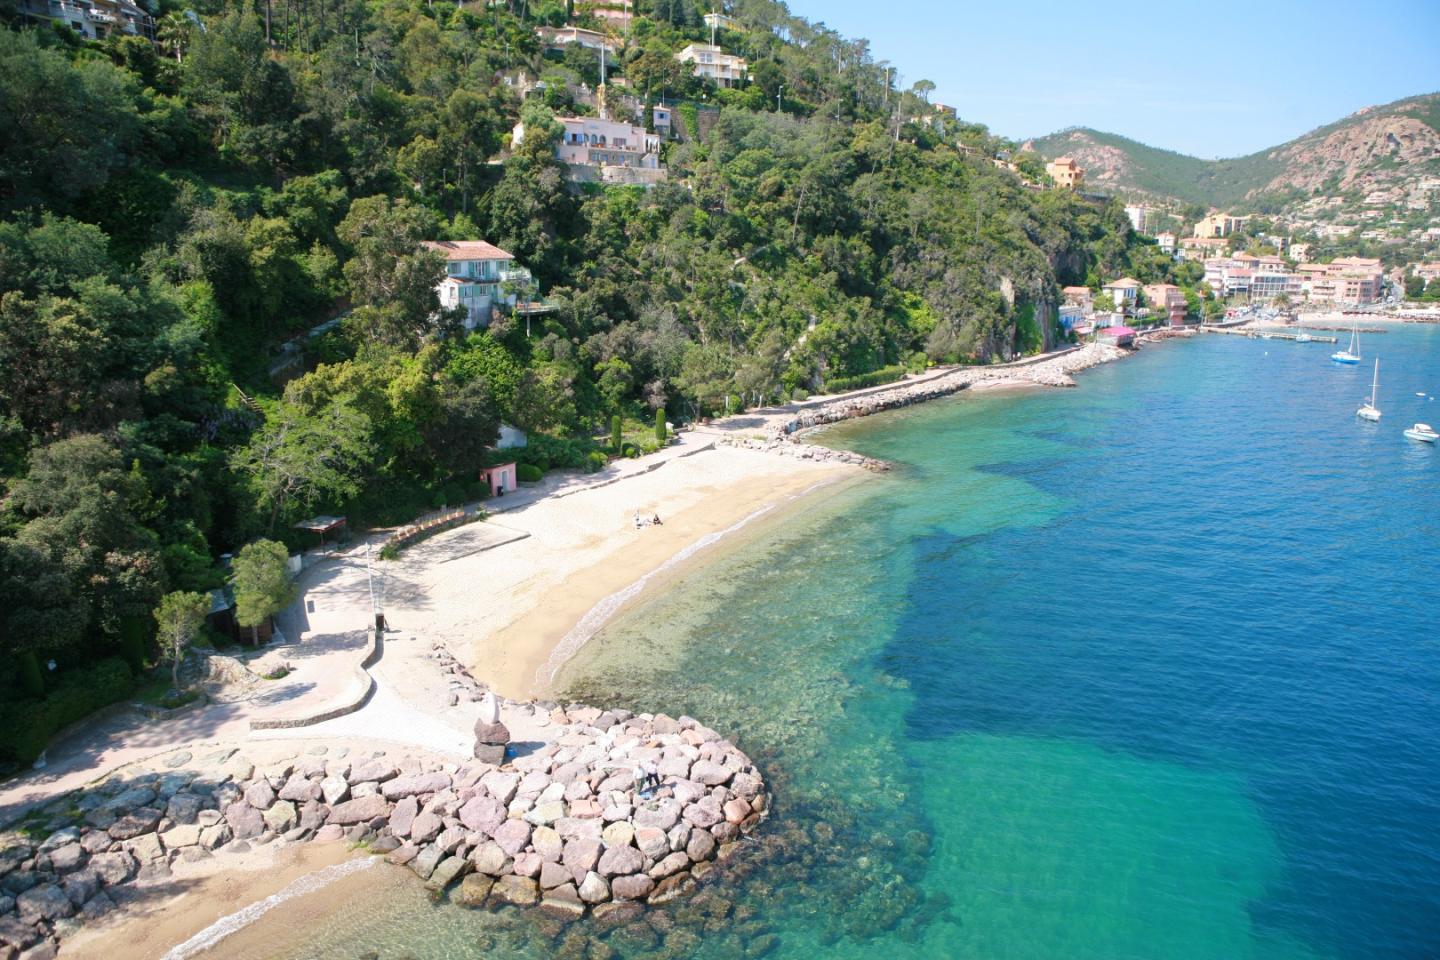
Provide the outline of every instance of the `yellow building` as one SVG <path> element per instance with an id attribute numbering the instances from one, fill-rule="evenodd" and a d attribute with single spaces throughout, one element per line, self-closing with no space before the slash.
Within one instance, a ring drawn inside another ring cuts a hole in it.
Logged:
<path id="1" fill-rule="evenodd" d="M 1046 171 L 1058 188 L 1070 190 L 1079 190 L 1083 185 L 1084 171 L 1071 156 L 1062 156 L 1046 164 Z"/>
<path id="2" fill-rule="evenodd" d="M 1226 237 L 1243 228 L 1249 217 L 1216 212 L 1208 215 L 1197 222 L 1192 235 L 1197 238 L 1221 238 Z"/>

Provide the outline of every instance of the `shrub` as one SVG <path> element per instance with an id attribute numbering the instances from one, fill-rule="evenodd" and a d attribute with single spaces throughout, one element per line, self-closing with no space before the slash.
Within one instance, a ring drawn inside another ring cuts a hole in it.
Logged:
<path id="1" fill-rule="evenodd" d="M 803 401 L 808 399 L 810 395 L 807 389 L 801 387 L 797 387 L 793 390 L 792 397 L 794 401 Z"/>
<path id="2" fill-rule="evenodd" d="M 32 763 L 45 749 L 52 736 L 65 727 L 106 706 L 124 699 L 133 691 L 133 676 L 126 660 L 116 657 L 102 660 L 89 667 L 66 671 L 47 699 L 18 701 L 0 704 L 0 756 L 24 764 Z"/>
<path id="3" fill-rule="evenodd" d="M 597 450 L 598 451 L 592 451 L 587 455 L 584 466 L 585 471 L 591 473 L 599 471 L 607 466 L 609 459 L 605 454 Z"/>
<path id="4" fill-rule="evenodd" d="M 619 452 L 623 452 L 623 424 L 621 416 L 617 414 L 612 416 L 611 421 L 611 446 L 614 451 Z"/>
<path id="5" fill-rule="evenodd" d="M 45 690 L 44 678 L 36 654 L 32 651 L 22 651 L 19 657 L 19 674 L 22 688 L 30 697 L 43 697 Z"/>
<path id="6" fill-rule="evenodd" d="M 906 367 L 901 365 L 892 365 L 871 372 L 848 377 L 838 377 L 827 380 L 825 390 L 829 393 L 838 393 L 893 382 L 902 378 L 907 372 Z"/>
<path id="7" fill-rule="evenodd" d="M 665 409 L 662 407 L 655 411 L 655 439 L 658 444 L 664 444 L 667 438 L 667 429 L 666 424 Z"/>
<path id="8" fill-rule="evenodd" d="M 519 481 L 531 483 L 538 482 L 543 478 L 543 472 L 539 467 L 528 464 L 522 463 L 517 465 L 517 474 Z"/>
<path id="9" fill-rule="evenodd" d="M 627 458 L 637 458 L 640 454 L 640 448 L 635 444 L 631 442 L 624 442 L 621 447 L 621 455 Z"/>

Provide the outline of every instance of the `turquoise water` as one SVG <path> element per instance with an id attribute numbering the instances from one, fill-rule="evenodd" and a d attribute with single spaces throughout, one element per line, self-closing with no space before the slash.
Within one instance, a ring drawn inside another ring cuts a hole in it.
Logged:
<path id="1" fill-rule="evenodd" d="M 967 396 L 849 424 L 821 438 L 896 462 L 893 474 L 825 498 L 616 621 L 586 648 L 563 678 L 575 697 L 692 714 L 730 733 L 768 771 L 778 803 L 760 839 L 705 895 L 603 938 L 513 914 L 483 914 L 407 899 L 319 925 L 313 956 L 443 957 L 482 956 L 876 958 L 1425 958 L 1440 955 L 1440 453 L 1404 440 L 1399 431 L 1417 418 L 1440 422 L 1440 406 L 1412 394 L 1440 390 L 1440 328 L 1407 328 L 1366 340 L 1382 356 L 1381 425 L 1355 420 L 1370 370 L 1330 365 L 1327 347 L 1215 337 L 1145 349 L 1139 357 L 1084 373 L 1079 390 Z"/>

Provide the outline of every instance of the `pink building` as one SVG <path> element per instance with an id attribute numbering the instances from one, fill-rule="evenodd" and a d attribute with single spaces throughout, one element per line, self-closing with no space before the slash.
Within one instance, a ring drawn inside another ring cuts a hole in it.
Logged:
<path id="1" fill-rule="evenodd" d="M 1183 291 L 1177 286 L 1170 284 L 1152 284 L 1144 287 L 1145 298 L 1154 312 L 1166 315 L 1171 326 L 1179 326 L 1184 324 L 1187 310 L 1186 300 Z"/>
<path id="2" fill-rule="evenodd" d="M 491 496 L 501 496 L 508 492 L 513 492 L 518 486 L 517 466 L 515 462 L 510 462 L 480 469 L 480 480 L 488 484 Z"/>

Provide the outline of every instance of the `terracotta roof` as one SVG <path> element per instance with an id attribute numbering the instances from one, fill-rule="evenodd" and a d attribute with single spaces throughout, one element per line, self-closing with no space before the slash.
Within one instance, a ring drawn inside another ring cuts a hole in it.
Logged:
<path id="1" fill-rule="evenodd" d="M 493 260 L 502 259 L 513 260 L 515 256 L 485 241 L 474 240 L 470 241 L 423 241 L 421 245 L 428 249 L 440 251 L 445 254 L 448 261 Z"/>
<path id="2" fill-rule="evenodd" d="M 1104 288 L 1117 288 L 1128 289 L 1141 287 L 1140 283 L 1132 278 L 1127 277 L 1105 284 Z"/>

